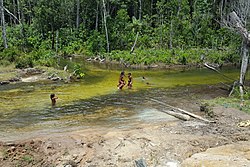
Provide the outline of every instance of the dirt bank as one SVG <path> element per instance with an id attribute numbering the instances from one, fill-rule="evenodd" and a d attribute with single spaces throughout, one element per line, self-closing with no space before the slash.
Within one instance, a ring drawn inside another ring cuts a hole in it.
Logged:
<path id="1" fill-rule="evenodd" d="M 239 141 L 244 141 L 246 146 L 249 147 L 250 131 L 249 127 L 237 127 L 237 123 L 243 120 L 250 119 L 250 115 L 231 108 L 215 107 L 214 110 L 216 116 L 215 119 L 216 123 L 210 124 L 198 121 L 194 119 L 185 122 L 178 120 L 164 123 L 139 125 L 135 127 L 125 130 L 113 128 L 101 128 L 87 129 L 61 134 L 52 134 L 48 136 L 43 136 L 33 139 L 22 141 L 5 142 L 0 144 L 0 166 L 64 166 L 68 165 L 75 166 L 102 166 L 123 167 L 134 166 L 135 160 L 144 159 L 148 166 L 167 166 L 169 165 L 180 166 L 183 161 L 187 167 L 189 162 L 184 160 L 197 153 L 205 151 L 210 148 L 213 148 L 229 144 L 234 144 L 237 146 Z M 236 162 L 242 167 L 245 163 L 249 163 L 249 158 L 245 161 Z M 242 152 L 235 152 L 236 156 L 242 154 Z M 233 150 L 234 146 L 226 148 Z M 236 161 L 233 158 L 227 161 Z M 205 166 L 210 166 L 209 163 L 205 163 Z M 249 154 L 249 148 L 246 148 Z"/>

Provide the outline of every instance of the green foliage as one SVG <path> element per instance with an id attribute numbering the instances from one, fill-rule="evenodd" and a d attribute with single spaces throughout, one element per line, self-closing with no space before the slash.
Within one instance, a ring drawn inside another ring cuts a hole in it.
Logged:
<path id="1" fill-rule="evenodd" d="M 73 70 L 74 70 L 73 75 L 78 78 L 80 79 L 84 77 L 85 75 L 85 74 L 82 69 L 80 65 L 79 64 L 75 64 Z"/>
<path id="2" fill-rule="evenodd" d="M 129 51 L 122 51 L 116 50 L 111 52 L 111 53 L 106 55 L 110 60 L 123 61 L 132 64 L 139 64 L 150 65 L 154 63 L 160 62 L 166 64 L 183 64 L 181 65 L 191 64 L 195 65 L 196 64 L 202 64 L 204 60 L 201 59 L 201 56 L 205 56 L 206 61 L 208 61 L 212 63 L 223 63 L 229 54 L 234 54 L 229 51 L 231 50 L 225 51 L 216 50 L 198 49 L 188 49 L 184 50 L 180 49 L 165 50 L 155 49 L 139 49 L 134 52 L 134 54 L 130 54 Z"/>
<path id="3" fill-rule="evenodd" d="M 128 0 L 122 1 L 113 1 L 105 1 L 107 9 L 107 24 L 111 54 L 107 57 L 114 60 L 122 60 L 127 61 L 133 64 L 140 63 L 148 65 L 156 62 L 160 62 L 168 64 L 188 64 L 201 63 L 200 58 L 201 54 L 205 55 L 208 61 L 217 63 L 232 62 L 238 62 L 241 42 L 241 37 L 224 28 L 214 20 L 220 20 L 220 16 L 219 11 L 221 8 L 220 4 L 210 0 L 205 1 L 201 0 L 194 1 L 184 0 L 175 0 L 167 1 L 163 0 L 153 1 L 146 1 L 142 3 L 142 11 L 141 20 L 139 17 L 140 2 Z M 102 1 L 79 0 L 79 13 L 77 13 L 77 7 L 75 1 L 53 0 L 43 0 L 29 1 L 25 0 L 19 2 L 21 7 L 20 20 L 21 24 L 6 14 L 6 20 L 8 44 L 11 49 L 3 49 L 3 44 L 0 48 L 0 59 L 3 64 L 19 61 L 19 66 L 27 66 L 25 62 L 50 66 L 54 64 L 55 51 L 59 55 L 84 54 L 84 55 L 91 56 L 106 52 L 106 40 L 105 31 L 103 23 L 103 14 Z M 5 1 L 5 7 L 15 14 L 18 10 L 17 5 L 10 1 Z M 139 35 L 135 50 L 136 56 L 128 54 L 134 43 L 137 32 Z M 79 24 L 76 25 L 77 14 L 79 18 Z M 28 55 L 33 59 L 31 62 L 27 56 L 22 55 Z"/>
<path id="4" fill-rule="evenodd" d="M 35 64 L 49 67 L 54 66 L 56 63 L 56 54 L 55 52 L 50 50 L 46 50 L 40 49 L 41 50 L 31 52 L 30 55 L 30 56 L 35 63 Z"/>
<path id="5" fill-rule="evenodd" d="M 103 34 L 98 33 L 100 32 L 94 31 L 93 31 L 91 36 L 87 39 L 86 44 L 88 50 L 95 54 L 99 52 L 105 52 L 106 42 L 105 35 Z"/>
<path id="6" fill-rule="evenodd" d="M 21 55 L 20 51 L 16 48 L 6 48 L 8 49 L 4 49 L 1 53 L 0 51 L 0 60 L 3 60 L 11 62 L 15 62 L 20 55 Z"/>
<path id="7" fill-rule="evenodd" d="M 19 57 L 16 62 L 16 66 L 14 67 L 22 69 L 23 68 L 33 67 L 34 63 L 32 57 L 28 55 L 24 55 L 20 57 Z"/>

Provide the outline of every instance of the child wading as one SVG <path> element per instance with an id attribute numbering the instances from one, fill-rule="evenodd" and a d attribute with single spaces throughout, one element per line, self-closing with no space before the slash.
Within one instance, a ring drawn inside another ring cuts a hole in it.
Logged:
<path id="1" fill-rule="evenodd" d="M 117 84 L 118 89 L 122 89 L 126 84 L 125 80 L 124 79 L 125 73 L 123 72 L 121 72 L 119 79 L 118 86 Z"/>
<path id="2" fill-rule="evenodd" d="M 127 85 L 130 90 L 132 87 L 132 74 L 130 73 L 128 73 L 128 84 Z"/>
<path id="3" fill-rule="evenodd" d="M 54 95 L 56 94 L 51 94 L 50 97 L 52 104 L 52 106 L 55 106 L 56 102 L 56 98 L 57 99 L 59 98 Z"/>

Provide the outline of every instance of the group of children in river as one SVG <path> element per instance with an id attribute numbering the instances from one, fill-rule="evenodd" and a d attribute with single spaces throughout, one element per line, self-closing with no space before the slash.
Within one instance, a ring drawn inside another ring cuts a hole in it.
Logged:
<path id="1" fill-rule="evenodd" d="M 118 89 L 122 90 L 125 85 L 126 85 L 125 77 L 125 73 L 123 70 L 120 74 L 120 75 L 117 87 L 118 87 Z M 127 83 L 128 81 L 127 85 L 128 89 L 131 89 L 132 87 L 132 82 L 133 84 L 132 79 L 132 74 L 130 73 L 128 73 L 128 79 Z M 52 106 L 55 106 L 56 102 L 56 101 L 58 98 L 59 97 L 55 96 L 55 94 L 51 94 L 50 97 L 52 104 Z"/>
<path id="2" fill-rule="evenodd" d="M 126 82 L 124 78 L 125 78 L 125 73 L 123 70 L 120 75 L 118 85 L 117 84 L 118 89 L 122 90 L 121 89 L 126 85 Z M 128 81 L 127 86 L 130 90 L 132 87 L 132 74 L 130 73 L 129 72 L 127 78 L 128 76 Z"/>

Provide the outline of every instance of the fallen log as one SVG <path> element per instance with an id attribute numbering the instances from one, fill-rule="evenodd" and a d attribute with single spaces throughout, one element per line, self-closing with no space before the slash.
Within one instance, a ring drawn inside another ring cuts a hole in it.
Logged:
<path id="1" fill-rule="evenodd" d="M 176 112 L 168 110 L 161 110 L 161 112 L 168 114 L 182 120 L 186 121 L 190 120 L 190 116 L 185 114 L 183 114 Z"/>
<path id="2" fill-rule="evenodd" d="M 194 118 L 201 120 L 205 122 L 212 123 L 216 123 L 213 121 L 211 121 L 207 119 L 203 118 L 202 117 L 197 115 L 184 110 L 170 105 L 155 99 L 153 99 L 151 98 L 150 100 L 158 103 L 165 106 L 173 109 L 188 115 Z"/>

